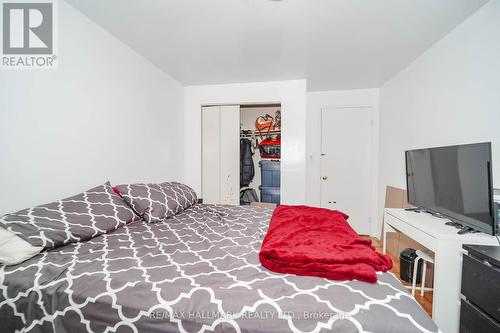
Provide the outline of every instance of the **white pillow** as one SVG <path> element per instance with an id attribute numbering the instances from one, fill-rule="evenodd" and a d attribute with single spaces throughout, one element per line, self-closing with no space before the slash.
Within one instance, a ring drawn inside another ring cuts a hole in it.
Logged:
<path id="1" fill-rule="evenodd" d="M 34 256 L 44 249 L 42 247 L 37 247 L 33 246 L 18 236 L 11 232 L 5 229 L 0 227 L 0 264 L 9 265 L 13 265 L 18 264 Z"/>

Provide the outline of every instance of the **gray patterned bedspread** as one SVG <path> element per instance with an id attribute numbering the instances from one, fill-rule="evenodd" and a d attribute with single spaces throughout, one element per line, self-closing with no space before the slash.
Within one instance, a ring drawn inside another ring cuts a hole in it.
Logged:
<path id="1" fill-rule="evenodd" d="M 379 273 L 379 283 L 372 284 L 356 281 L 338 281 L 273 273 L 262 267 L 258 259 L 258 252 L 269 223 L 272 210 L 247 207 L 202 205 L 198 204 L 163 222 L 151 224 L 135 222 L 113 232 L 96 237 L 88 241 L 70 244 L 42 253 L 18 266 L 0 266 L 0 332 L 52 332 L 278 332 L 437 332 L 435 324 L 391 273 Z"/>

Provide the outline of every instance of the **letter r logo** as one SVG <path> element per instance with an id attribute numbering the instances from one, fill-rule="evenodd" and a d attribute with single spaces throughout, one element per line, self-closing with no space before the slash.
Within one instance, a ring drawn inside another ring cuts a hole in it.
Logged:
<path id="1" fill-rule="evenodd" d="M 3 36 L 3 54 L 51 54 L 53 51 L 53 3 L 26 3 L 8 2 L 3 4 L 2 10 Z"/>

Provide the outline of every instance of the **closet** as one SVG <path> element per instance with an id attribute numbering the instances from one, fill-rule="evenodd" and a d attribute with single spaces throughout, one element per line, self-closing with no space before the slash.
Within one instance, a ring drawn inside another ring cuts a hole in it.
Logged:
<path id="1" fill-rule="evenodd" d="M 221 204 L 233 204 L 274 205 L 280 203 L 281 184 L 280 179 L 281 135 L 281 115 L 280 104 L 253 104 L 251 105 L 230 105 L 206 106 L 202 108 L 202 198 L 204 203 Z"/>
<path id="2" fill-rule="evenodd" d="M 240 181 L 240 204 L 253 204 L 259 202 L 273 204 L 279 204 L 281 188 L 280 184 L 281 132 L 281 108 L 280 104 L 268 104 L 264 105 L 240 105 L 240 140 L 248 140 L 251 142 L 253 155 L 254 176 L 250 182 Z M 255 201 L 251 201 L 253 196 L 255 196 Z"/>

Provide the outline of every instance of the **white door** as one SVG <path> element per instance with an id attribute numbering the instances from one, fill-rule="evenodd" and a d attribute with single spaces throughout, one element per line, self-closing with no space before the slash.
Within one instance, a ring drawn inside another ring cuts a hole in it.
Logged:
<path id="1" fill-rule="evenodd" d="M 219 204 L 230 204 L 239 205 L 239 118 L 240 110 L 238 105 L 233 106 L 214 106 L 202 108 L 202 197 L 204 203 Z"/>
<path id="2" fill-rule="evenodd" d="M 213 106 L 211 107 L 203 107 L 202 112 L 202 198 L 204 203 L 212 204 L 216 204 L 220 203 L 220 118 L 220 106 Z"/>
<path id="3" fill-rule="evenodd" d="M 372 155 L 372 125 L 373 107 L 337 107 L 322 110 L 321 174 L 321 207 L 339 210 L 349 215 L 348 223 L 360 234 L 370 235 L 370 219 L 372 184 L 371 177 Z"/>
<path id="4" fill-rule="evenodd" d="M 221 106 L 220 113 L 220 145 L 221 149 L 220 160 L 220 182 L 221 186 L 220 199 L 221 204 L 239 205 L 240 166 L 240 109 L 239 105 L 233 105 L 229 106 Z"/>

